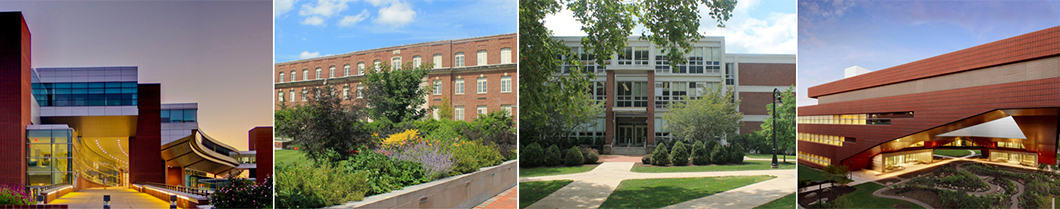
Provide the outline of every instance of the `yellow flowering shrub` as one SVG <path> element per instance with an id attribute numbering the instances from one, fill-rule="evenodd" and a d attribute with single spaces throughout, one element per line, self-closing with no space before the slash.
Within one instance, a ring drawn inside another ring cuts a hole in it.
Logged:
<path id="1" fill-rule="evenodd" d="M 400 145 L 404 144 L 409 141 L 416 138 L 419 134 L 418 129 L 408 129 L 403 132 L 389 135 L 386 139 L 383 140 L 382 145 L 387 146 L 391 146 Z"/>

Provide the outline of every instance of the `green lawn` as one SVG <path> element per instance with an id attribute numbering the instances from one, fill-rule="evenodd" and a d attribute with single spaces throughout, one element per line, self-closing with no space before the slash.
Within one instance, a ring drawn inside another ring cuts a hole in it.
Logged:
<path id="1" fill-rule="evenodd" d="M 523 182 L 519 183 L 519 208 L 524 208 L 546 197 L 561 188 L 573 182 L 572 180 L 556 180 L 554 181 Z"/>
<path id="2" fill-rule="evenodd" d="M 777 177 L 761 175 L 763 176 L 735 176 L 713 177 L 689 178 L 643 179 L 624 180 L 599 208 L 658 208 L 700 198 L 751 184 L 768 180 Z"/>
<path id="3" fill-rule="evenodd" d="M 847 207 L 854 208 L 893 208 L 895 204 L 904 203 L 914 208 L 923 208 L 916 204 L 906 201 L 894 199 L 879 197 L 873 195 L 873 192 L 884 187 L 884 186 L 874 182 L 868 182 L 853 186 L 857 189 L 852 193 L 843 195 L 836 199 L 836 201 L 844 201 L 850 203 Z"/>
<path id="4" fill-rule="evenodd" d="M 975 154 L 980 155 L 981 155 L 981 150 L 977 150 L 979 149 L 975 150 L 972 150 Z"/>
<path id="5" fill-rule="evenodd" d="M 754 209 L 794 209 L 796 204 L 797 204 L 796 199 L 796 193 L 792 193 L 783 197 L 770 202 L 766 204 L 755 207 Z"/>
<path id="6" fill-rule="evenodd" d="M 274 164 L 285 163 L 289 163 L 308 160 L 305 156 L 301 151 L 293 150 L 274 150 Z"/>
<path id="7" fill-rule="evenodd" d="M 745 156 L 749 158 L 768 159 L 772 159 L 772 154 L 757 154 L 745 153 Z M 791 160 L 796 159 L 796 157 L 792 155 L 788 155 L 787 157 L 788 161 L 793 161 Z M 784 156 L 782 155 L 777 155 L 778 161 L 783 162 Z"/>
<path id="8" fill-rule="evenodd" d="M 689 166 L 652 167 L 633 167 L 630 171 L 637 172 L 651 173 L 672 172 L 695 172 L 718 171 L 756 170 L 766 170 L 771 169 L 771 161 L 754 161 L 744 160 L 745 164 L 735 165 L 725 165 Z M 794 160 L 787 163 L 780 162 L 780 169 L 793 169 L 797 166 L 795 166 Z"/>
<path id="9" fill-rule="evenodd" d="M 797 173 L 799 181 L 807 180 L 814 181 L 819 181 L 828 180 L 828 174 L 820 170 L 807 166 L 799 164 Z"/>
<path id="10" fill-rule="evenodd" d="M 541 168 L 519 169 L 519 177 L 526 177 L 543 176 L 554 175 L 567 174 L 587 172 L 592 170 L 598 166 L 596 164 L 591 166 L 567 167 L 553 167 Z"/>
<path id="11" fill-rule="evenodd" d="M 965 156 L 970 154 L 969 150 L 941 150 L 937 149 L 932 153 L 935 155 L 939 155 L 956 157 L 960 157 Z"/>

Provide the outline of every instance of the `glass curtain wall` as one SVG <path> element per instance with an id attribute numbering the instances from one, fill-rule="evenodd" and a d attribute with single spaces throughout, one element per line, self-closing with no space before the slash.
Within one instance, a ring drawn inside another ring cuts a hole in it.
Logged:
<path id="1" fill-rule="evenodd" d="M 73 148 L 71 139 L 74 134 L 72 129 L 58 129 L 54 130 L 27 130 L 27 184 L 31 186 L 44 186 L 56 184 L 68 184 L 72 183 L 72 175 L 73 169 L 71 152 L 73 152 Z"/>

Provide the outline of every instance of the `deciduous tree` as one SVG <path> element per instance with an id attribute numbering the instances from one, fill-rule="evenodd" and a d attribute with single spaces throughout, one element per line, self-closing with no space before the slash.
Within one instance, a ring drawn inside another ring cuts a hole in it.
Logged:
<path id="1" fill-rule="evenodd" d="M 699 93 L 700 97 L 696 99 L 691 99 L 686 95 L 683 102 L 673 102 L 668 106 L 669 112 L 663 114 L 662 119 L 666 121 L 662 128 L 679 139 L 688 140 L 715 140 L 737 135 L 737 131 L 742 123 L 743 113 L 736 110 L 740 103 L 739 99 L 734 100 L 734 92 L 732 87 L 726 87 L 720 84 L 712 88 L 706 88 Z"/>

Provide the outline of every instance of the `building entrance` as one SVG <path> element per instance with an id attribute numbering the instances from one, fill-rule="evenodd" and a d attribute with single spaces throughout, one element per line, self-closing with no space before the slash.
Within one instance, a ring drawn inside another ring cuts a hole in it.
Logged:
<path id="1" fill-rule="evenodd" d="M 617 126 L 617 139 L 615 145 L 617 147 L 644 147 L 647 136 L 647 123 L 619 123 Z"/>

